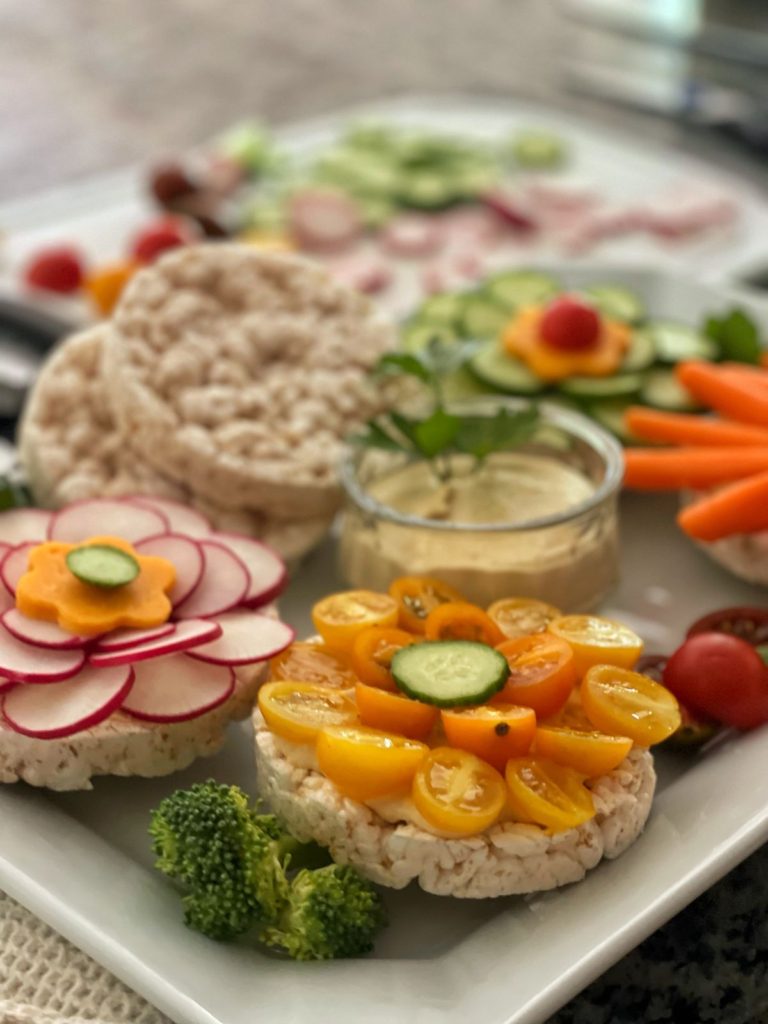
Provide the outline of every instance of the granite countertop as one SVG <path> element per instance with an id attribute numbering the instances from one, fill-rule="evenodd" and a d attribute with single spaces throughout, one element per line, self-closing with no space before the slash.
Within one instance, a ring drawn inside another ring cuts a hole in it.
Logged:
<path id="1" fill-rule="evenodd" d="M 478 0 L 471 4 L 403 0 L 349 5 L 340 0 L 222 0 L 217 5 L 201 0 L 119 0 L 97 5 L 87 0 L 26 0 L 0 8 L 0 117 L 6 130 L 0 134 L 0 200 L 185 148 L 207 138 L 238 118 L 257 115 L 278 124 L 367 100 L 411 92 L 462 92 L 539 100 L 701 157 L 759 180 L 765 168 L 713 137 L 575 95 L 559 80 L 557 54 L 568 47 L 568 31 L 559 24 L 556 6 L 530 0 Z M 768 1024 L 768 847 L 761 849 L 553 1017 L 551 1024 L 620 1024 L 637 1021 L 682 1024 Z"/>

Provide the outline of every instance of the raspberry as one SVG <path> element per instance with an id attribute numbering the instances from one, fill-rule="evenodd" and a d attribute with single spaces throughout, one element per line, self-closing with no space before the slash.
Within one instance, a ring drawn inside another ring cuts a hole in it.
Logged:
<path id="1" fill-rule="evenodd" d="M 580 351 L 592 348 L 598 341 L 600 330 L 600 317 L 592 307 L 575 297 L 566 295 L 555 299 L 548 307 L 541 320 L 540 333 L 542 339 L 553 348 L 568 351 Z"/>

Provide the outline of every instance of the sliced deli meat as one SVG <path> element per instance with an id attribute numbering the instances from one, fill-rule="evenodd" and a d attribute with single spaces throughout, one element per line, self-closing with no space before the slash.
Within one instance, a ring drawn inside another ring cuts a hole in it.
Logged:
<path id="1" fill-rule="evenodd" d="M 71 504 L 54 514 L 49 526 L 48 539 L 74 543 L 86 540 L 93 536 L 114 535 L 134 544 L 143 539 L 169 532 L 169 522 L 164 514 L 156 509 L 139 505 L 131 501 L 122 499 L 91 499 Z"/>
<path id="2" fill-rule="evenodd" d="M 266 660 L 278 654 L 292 643 L 295 637 L 295 631 L 284 623 L 271 617 L 250 612 L 233 612 L 213 619 L 221 628 L 221 635 L 210 642 L 196 647 L 188 652 L 190 657 L 212 663 L 226 665 L 242 665 Z"/>
<path id="3" fill-rule="evenodd" d="M 175 629 L 170 635 L 154 639 L 117 650 L 100 650 L 93 653 L 90 659 L 91 664 L 98 667 L 129 664 L 160 657 L 189 649 L 216 639 L 222 632 L 222 627 L 215 621 L 200 619 L 192 619 L 178 622 Z"/>
<path id="4" fill-rule="evenodd" d="M 242 602 L 251 585 L 250 575 L 243 561 L 229 547 L 214 541 L 201 541 L 200 545 L 205 559 L 205 568 L 201 579 L 190 596 L 175 609 L 176 616 L 185 618 L 214 616 L 230 610 Z"/>
<path id="5" fill-rule="evenodd" d="M 38 647 L 20 641 L 3 626 L 0 630 L 0 674 L 18 681 L 30 683 L 51 683 L 66 679 L 78 673 L 85 663 L 86 655 L 82 649 L 73 650 Z"/>
<path id="6" fill-rule="evenodd" d="M 15 637 L 25 643 L 35 646 L 54 649 L 72 649 L 85 647 L 94 638 L 73 634 L 62 628 L 56 623 L 30 618 L 21 613 L 16 607 L 12 606 L 0 616 L 3 626 Z"/>
<path id="7" fill-rule="evenodd" d="M 131 691 L 123 702 L 122 710 L 139 719 L 160 722 L 175 722 L 194 718 L 207 713 L 226 701 L 234 691 L 236 681 L 234 671 L 229 667 L 204 663 L 179 654 L 134 665 L 135 680 Z"/>
<path id="8" fill-rule="evenodd" d="M 202 578 L 205 567 L 205 558 L 202 546 L 196 541 L 188 537 L 172 533 L 148 538 L 137 543 L 136 550 L 142 554 L 166 558 L 172 563 L 176 571 L 176 581 L 168 595 L 174 607 L 185 601 L 193 592 Z"/>
<path id="9" fill-rule="evenodd" d="M 280 593 L 287 582 L 287 570 L 281 558 L 269 547 L 242 534 L 218 532 L 215 536 L 215 540 L 233 551 L 245 566 L 250 576 L 250 584 L 242 602 L 251 607 L 257 607 L 270 601 Z"/>
<path id="10" fill-rule="evenodd" d="M 26 541 L 46 536 L 52 516 L 51 512 L 42 509 L 32 508 L 11 509 L 0 513 L 0 543 L 13 547 Z"/>

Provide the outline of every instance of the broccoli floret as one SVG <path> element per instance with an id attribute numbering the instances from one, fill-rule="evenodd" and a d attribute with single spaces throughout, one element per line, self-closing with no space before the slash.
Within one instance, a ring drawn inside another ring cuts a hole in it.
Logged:
<path id="1" fill-rule="evenodd" d="M 319 960 L 358 956 L 371 951 L 375 934 L 387 922 L 380 896 L 372 884 L 350 867 L 332 864 L 324 868 L 299 871 L 291 885 L 288 901 L 277 924 L 264 930 L 260 936 L 266 944 L 283 950 L 297 960 Z"/>

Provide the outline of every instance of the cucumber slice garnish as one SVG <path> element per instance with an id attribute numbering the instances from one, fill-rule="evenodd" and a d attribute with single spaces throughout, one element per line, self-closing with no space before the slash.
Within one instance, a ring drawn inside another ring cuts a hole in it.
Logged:
<path id="1" fill-rule="evenodd" d="M 469 370 L 462 366 L 458 369 L 448 374 L 442 379 L 441 386 L 443 397 L 446 402 L 458 402 L 489 394 L 490 389 L 472 374 Z"/>
<path id="2" fill-rule="evenodd" d="M 471 641 L 428 641 L 399 649 L 391 660 L 391 672 L 399 688 L 411 698 L 441 707 L 482 704 L 502 688 L 509 675 L 508 663 L 502 654 L 487 645 Z"/>
<path id="3" fill-rule="evenodd" d="M 419 321 L 425 321 L 457 328 L 463 312 L 465 300 L 463 296 L 452 293 L 441 293 L 426 299 L 420 306 L 416 315 Z"/>
<path id="4" fill-rule="evenodd" d="M 642 374 L 631 374 L 616 374 L 606 377 L 575 376 L 561 380 L 560 387 L 562 392 L 572 397 L 582 399 L 595 399 L 625 397 L 639 393 L 643 385 L 644 381 Z"/>
<path id="5" fill-rule="evenodd" d="M 658 359 L 662 362 L 673 364 L 685 360 L 713 360 L 717 358 L 718 350 L 714 341 L 689 326 L 673 321 L 656 321 L 648 324 L 647 328 L 655 346 Z"/>
<path id="6" fill-rule="evenodd" d="M 624 414 L 632 402 L 624 399 L 608 399 L 606 400 L 592 402 L 587 405 L 586 410 L 598 423 L 612 434 L 625 445 L 643 443 L 625 427 Z"/>
<path id="7" fill-rule="evenodd" d="M 511 155 L 520 166 L 527 169 L 546 169 L 560 166 L 565 161 L 567 150 L 564 140 L 559 136 L 552 133 L 540 130 L 524 130 L 517 133 L 511 141 L 510 146 Z"/>
<path id="8" fill-rule="evenodd" d="M 504 272 L 496 275 L 487 283 L 486 288 L 488 295 L 499 303 L 506 309 L 512 311 L 521 306 L 541 304 L 550 300 L 563 289 L 558 282 L 549 276 L 540 272 L 531 270 L 518 270 Z"/>
<path id="9" fill-rule="evenodd" d="M 140 570 L 139 562 L 129 553 L 111 545 L 93 544 L 72 549 L 66 556 L 66 563 L 70 571 L 82 582 L 99 587 L 109 589 L 127 585 L 138 577 Z"/>
<path id="10" fill-rule="evenodd" d="M 645 328 L 635 328 L 632 332 L 632 338 L 630 346 L 623 359 L 619 369 L 623 372 L 635 372 L 646 369 L 656 361 L 656 348 L 651 333 Z"/>
<path id="11" fill-rule="evenodd" d="M 467 297 L 464 302 L 460 322 L 461 329 L 464 336 L 475 339 L 496 338 L 509 320 L 509 313 L 495 302 L 482 295 L 475 294 Z"/>
<path id="12" fill-rule="evenodd" d="M 400 183 L 398 191 L 398 196 L 403 205 L 419 209 L 440 209 L 449 205 L 456 201 L 457 197 L 454 189 L 443 174 L 428 172 L 409 173 Z"/>
<path id="13" fill-rule="evenodd" d="M 417 319 L 411 322 L 404 327 L 401 334 L 401 346 L 405 351 L 413 353 L 422 350 L 434 339 L 444 343 L 451 343 L 459 340 L 456 332 L 450 327 Z"/>
<path id="14" fill-rule="evenodd" d="M 628 289 L 620 286 L 609 284 L 604 285 L 598 284 L 586 288 L 583 293 L 586 299 L 593 305 L 606 317 L 630 323 L 637 323 L 644 319 L 645 313 L 644 305 L 640 298 Z"/>
<path id="15" fill-rule="evenodd" d="M 497 391 L 513 394 L 532 395 L 542 392 L 545 387 L 544 383 L 519 360 L 507 354 L 497 341 L 490 341 L 481 347 L 469 361 L 468 368 L 480 381 Z"/>
<path id="16" fill-rule="evenodd" d="M 652 407 L 668 411 L 690 412 L 698 410 L 700 407 L 678 381 L 673 371 L 665 369 L 655 369 L 647 372 L 640 396 L 641 401 Z"/>

